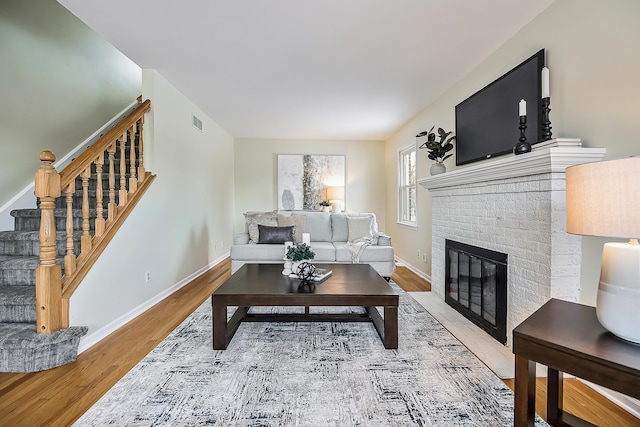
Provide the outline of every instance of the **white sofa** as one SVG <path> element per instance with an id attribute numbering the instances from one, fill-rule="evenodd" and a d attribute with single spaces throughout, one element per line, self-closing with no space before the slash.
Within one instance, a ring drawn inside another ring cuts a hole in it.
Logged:
<path id="1" fill-rule="evenodd" d="M 379 232 L 375 214 L 371 213 L 334 213 L 315 211 L 273 211 L 269 212 L 254 212 L 246 213 L 246 232 L 236 235 L 230 251 L 233 273 L 246 263 L 283 263 L 284 243 L 268 244 L 260 243 L 259 228 L 263 228 L 263 232 L 276 230 L 258 226 L 279 227 L 295 225 L 296 243 L 300 242 L 302 233 L 310 233 L 310 245 L 315 254 L 313 264 L 334 263 L 350 263 L 357 262 L 370 264 L 380 275 L 388 279 L 395 270 L 394 251 L 390 237 Z"/>

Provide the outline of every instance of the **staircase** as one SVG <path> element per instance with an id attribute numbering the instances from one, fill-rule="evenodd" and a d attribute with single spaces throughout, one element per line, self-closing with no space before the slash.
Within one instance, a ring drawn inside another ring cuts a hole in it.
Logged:
<path id="1" fill-rule="evenodd" d="M 76 360 L 80 338 L 87 333 L 88 327 L 68 326 L 68 306 L 70 297 L 113 235 L 154 178 L 142 167 L 142 145 L 141 141 L 142 119 L 133 117 L 133 127 L 126 124 L 124 133 L 120 130 L 108 132 L 89 149 L 59 174 L 49 165 L 55 158 L 52 153 L 44 152 L 41 156 L 44 165 L 36 176 L 36 195 L 42 195 L 34 209 L 21 209 L 10 212 L 14 219 L 14 231 L 0 231 L 0 372 L 31 372 L 45 370 Z M 60 197 L 45 195 L 38 187 L 39 174 L 46 169 L 46 178 L 39 180 L 49 185 L 57 180 Z M 114 202 L 119 195 L 119 206 Z M 37 268 L 47 273 L 36 272 Z"/>

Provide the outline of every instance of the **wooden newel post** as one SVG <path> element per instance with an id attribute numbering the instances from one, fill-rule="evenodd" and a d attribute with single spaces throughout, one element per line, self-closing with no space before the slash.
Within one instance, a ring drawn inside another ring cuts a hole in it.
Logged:
<path id="1" fill-rule="evenodd" d="M 41 220 L 39 237 L 40 241 L 40 266 L 36 268 L 36 314 L 37 332 L 49 334 L 61 329 L 62 319 L 61 302 L 61 267 L 56 262 L 56 227 L 54 214 L 55 206 L 55 200 L 61 195 L 61 185 L 60 176 L 52 165 L 55 160 L 55 155 L 49 151 L 43 151 L 40 156 L 42 165 L 35 175 L 35 188 L 34 195 L 40 199 Z"/>

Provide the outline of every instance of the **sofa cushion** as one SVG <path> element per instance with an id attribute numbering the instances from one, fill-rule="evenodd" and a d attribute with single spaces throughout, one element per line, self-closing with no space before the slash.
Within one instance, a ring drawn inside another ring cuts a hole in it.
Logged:
<path id="1" fill-rule="evenodd" d="M 259 239 L 259 235 L 258 224 L 270 226 L 278 226 L 276 215 L 277 217 L 277 211 L 271 211 L 269 212 L 248 212 L 244 214 L 246 220 L 247 228 L 249 233 L 250 241 L 254 243 L 258 243 Z"/>
<path id="2" fill-rule="evenodd" d="M 284 262 L 284 245 L 280 244 L 249 244 L 245 245 L 235 245 L 231 247 L 230 254 L 232 260 L 239 260 L 255 262 L 268 261 L 280 261 Z"/>
<path id="3" fill-rule="evenodd" d="M 304 231 L 306 222 L 306 215 L 297 215 L 293 216 L 279 213 L 277 215 L 277 220 L 278 226 L 295 226 L 294 239 L 294 243 L 302 243 L 302 235 Z"/>
<path id="4" fill-rule="evenodd" d="M 332 213 L 331 217 L 332 233 L 332 241 L 337 242 L 344 242 L 348 240 L 348 233 L 349 231 L 347 221 L 347 217 L 356 218 L 367 217 L 372 219 L 371 226 L 371 232 L 375 235 L 378 231 L 378 227 L 375 214 L 371 213 L 351 213 L 347 214 L 343 213 Z"/>
<path id="5" fill-rule="evenodd" d="M 295 226 L 279 227 L 275 227 L 258 224 L 259 234 L 259 239 L 258 244 L 283 244 L 286 242 L 293 242 Z"/>
<path id="6" fill-rule="evenodd" d="M 386 262 L 394 260 L 394 250 L 392 246 L 382 246 L 370 245 L 365 248 L 359 259 L 360 263 L 381 262 Z M 335 248 L 336 262 L 352 262 L 352 252 L 348 249 L 345 246 L 347 242 L 334 242 Z"/>
<path id="7" fill-rule="evenodd" d="M 318 262 L 332 262 L 336 260 L 335 255 L 335 247 L 333 243 L 329 242 L 318 242 L 312 240 L 310 245 L 315 254 L 314 258 L 311 262 L 317 261 Z"/>
<path id="8" fill-rule="evenodd" d="M 306 220 L 304 232 L 309 233 L 311 242 L 332 242 L 331 213 L 307 211 L 303 213 L 298 213 L 296 212 L 292 213 L 292 217 L 297 216 L 304 215 L 306 216 Z"/>
<path id="9" fill-rule="evenodd" d="M 373 236 L 372 233 L 372 217 L 347 217 L 348 231 L 348 241 L 353 242 L 358 240 L 365 239 L 371 240 Z"/>

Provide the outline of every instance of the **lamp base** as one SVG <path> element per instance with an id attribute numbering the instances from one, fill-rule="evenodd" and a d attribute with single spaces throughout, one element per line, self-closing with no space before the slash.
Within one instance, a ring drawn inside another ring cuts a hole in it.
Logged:
<path id="1" fill-rule="evenodd" d="M 605 328 L 617 336 L 625 340 L 640 344 L 640 316 L 638 316 L 638 307 L 640 307 L 640 246 L 636 239 L 626 243 L 605 243 L 603 251 L 601 273 L 597 299 L 596 313 L 599 321 Z"/>

